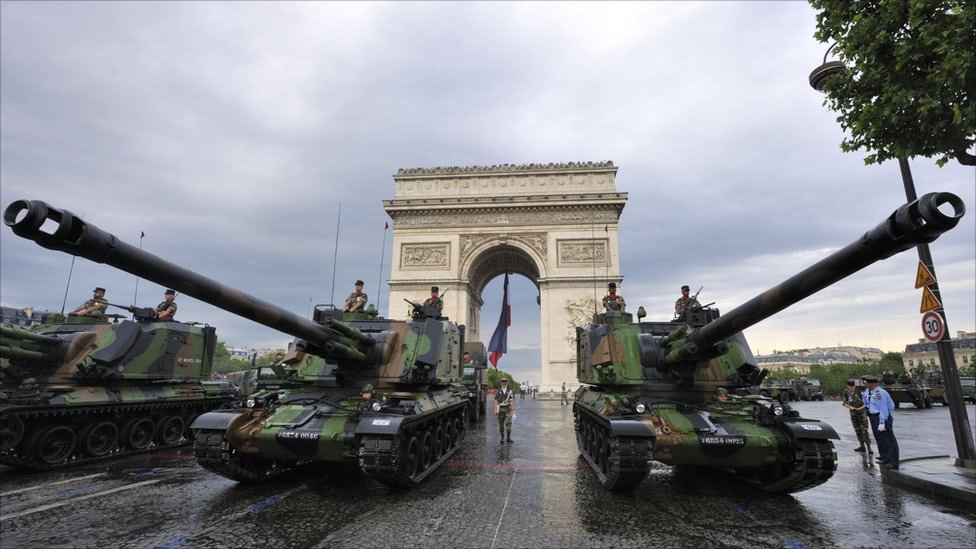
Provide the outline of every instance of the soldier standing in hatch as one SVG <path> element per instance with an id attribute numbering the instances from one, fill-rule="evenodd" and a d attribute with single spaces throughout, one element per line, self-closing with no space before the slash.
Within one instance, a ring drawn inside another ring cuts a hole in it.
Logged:
<path id="1" fill-rule="evenodd" d="M 603 299 L 603 305 L 607 313 L 613 311 L 618 312 L 624 312 L 625 306 L 625 302 L 623 297 L 616 293 L 616 285 L 613 281 L 608 284 L 608 294 Z"/>
<path id="2" fill-rule="evenodd" d="M 497 417 L 500 434 L 500 439 L 503 445 L 506 441 L 512 443 L 513 441 L 511 437 L 512 423 L 515 411 L 515 405 L 514 392 L 508 388 L 508 378 L 502 378 L 500 381 L 500 386 L 495 393 L 495 414 Z"/>
<path id="3" fill-rule="evenodd" d="M 847 389 L 843 396 L 843 406 L 849 410 L 852 425 L 860 445 L 854 452 L 866 452 L 873 454 L 871 447 L 870 436 L 868 432 L 870 426 L 865 406 L 860 393 L 856 388 L 854 379 L 847 380 Z"/>
<path id="4" fill-rule="evenodd" d="M 347 297 L 344 303 L 342 311 L 345 312 L 352 312 L 362 310 L 364 309 L 368 300 L 368 295 L 362 291 L 364 284 L 363 280 L 356 280 L 354 292 Z"/>
<path id="5" fill-rule="evenodd" d="M 431 296 L 423 302 L 423 306 L 432 306 L 436 308 L 437 316 L 441 316 L 441 312 L 443 307 L 443 302 L 439 296 L 439 288 L 436 286 L 431 286 Z"/>
<path id="6" fill-rule="evenodd" d="M 685 311 L 696 312 L 701 310 L 701 305 L 695 297 L 689 295 L 690 291 L 690 287 L 687 284 L 681 287 L 682 296 L 675 302 L 675 316 L 679 318 L 684 315 Z"/>
<path id="7" fill-rule="evenodd" d="M 92 299 L 88 300 L 71 312 L 71 314 L 84 315 L 103 315 L 106 311 L 108 302 L 104 298 L 106 290 L 100 287 L 96 287 L 93 291 L 93 295 Z"/>
<path id="8" fill-rule="evenodd" d="M 568 395 L 566 386 L 565 382 L 562 382 L 561 391 L 561 406 L 569 404 L 568 399 Z"/>
<path id="9" fill-rule="evenodd" d="M 174 300 L 175 298 L 175 291 L 171 289 L 167 289 L 164 294 L 164 301 L 159 304 L 155 309 L 157 320 L 173 320 L 174 317 L 177 311 L 177 305 Z"/>

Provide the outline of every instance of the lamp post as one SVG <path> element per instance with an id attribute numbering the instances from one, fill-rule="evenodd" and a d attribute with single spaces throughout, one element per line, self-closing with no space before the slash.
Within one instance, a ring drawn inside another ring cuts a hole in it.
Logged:
<path id="1" fill-rule="evenodd" d="M 945 310 L 941 307 L 935 311 L 942 317 L 945 335 L 936 344 L 945 386 L 946 400 L 950 410 L 950 416 L 958 455 L 955 465 L 970 468 L 976 468 L 976 449 L 963 398 L 959 374 L 952 348 Z M 822 64 L 812 71 L 809 77 L 809 83 L 816 91 L 823 92 L 825 83 L 829 78 L 847 70 L 841 61 L 826 61 L 827 56 L 836 43 L 826 51 Z M 912 202 L 917 199 L 914 183 L 907 158 L 903 157 L 897 158 L 907 201 Z M 917 246 L 919 259 L 937 280 L 934 265 L 928 244 L 924 243 Z M 937 281 L 928 287 L 939 302 L 943 304 Z"/>

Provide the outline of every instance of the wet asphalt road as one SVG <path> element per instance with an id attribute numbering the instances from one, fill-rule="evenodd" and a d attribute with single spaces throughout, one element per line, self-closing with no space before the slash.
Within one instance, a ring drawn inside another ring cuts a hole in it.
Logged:
<path id="1" fill-rule="evenodd" d="M 188 448 L 48 473 L 0 472 L 0 547 L 405 547 L 785 547 L 794 549 L 818 547 L 973 547 L 976 536 L 976 510 L 959 511 L 881 482 L 880 472 L 851 450 L 857 445 L 845 411 L 838 402 L 797 404 L 804 416 L 822 418 L 834 425 L 844 438 L 836 444 L 840 460 L 836 475 L 823 486 L 790 496 L 766 497 L 720 475 L 656 467 L 633 495 L 605 493 L 578 457 L 572 427 L 572 410 L 554 401 L 521 401 L 512 445 L 499 445 L 494 417 L 470 430 L 461 450 L 423 485 L 411 491 L 395 491 L 367 479 L 307 471 L 258 486 L 240 485 L 202 470 L 195 463 Z M 895 430 L 903 458 L 954 453 L 947 408 L 937 406 L 929 410 L 903 409 L 895 413 Z"/>

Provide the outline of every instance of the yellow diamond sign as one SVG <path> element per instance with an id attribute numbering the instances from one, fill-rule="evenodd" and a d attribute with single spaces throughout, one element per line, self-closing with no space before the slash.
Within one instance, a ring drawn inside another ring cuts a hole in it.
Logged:
<path id="1" fill-rule="evenodd" d="M 925 313 L 942 307 L 942 305 L 929 288 L 925 286 L 923 293 L 920 309 L 920 313 Z"/>
<path id="2" fill-rule="evenodd" d="M 917 271 L 915 286 L 916 289 L 932 285 L 937 281 L 929 269 L 919 260 Z"/>

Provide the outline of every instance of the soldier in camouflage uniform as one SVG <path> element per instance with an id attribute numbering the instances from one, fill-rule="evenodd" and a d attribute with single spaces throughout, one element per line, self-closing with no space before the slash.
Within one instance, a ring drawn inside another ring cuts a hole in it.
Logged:
<path id="1" fill-rule="evenodd" d="M 612 282 L 608 284 L 608 294 L 603 299 L 603 305 L 607 312 L 615 311 L 616 312 L 623 312 L 625 308 L 625 303 L 624 298 L 616 293 L 616 284 Z"/>
<path id="2" fill-rule="evenodd" d="M 701 310 L 701 305 L 695 297 L 689 295 L 690 291 L 690 287 L 687 284 L 681 287 L 682 296 L 675 302 L 675 317 L 678 318 L 682 317 L 686 311 L 695 312 Z"/>
<path id="3" fill-rule="evenodd" d="M 344 302 L 342 312 L 349 312 L 364 310 L 368 300 L 368 295 L 362 291 L 365 283 L 361 280 L 356 280 L 354 292 L 349 295 Z"/>
<path id="4" fill-rule="evenodd" d="M 495 415 L 497 416 L 500 434 L 501 443 L 509 442 L 513 442 L 511 436 L 512 424 L 515 411 L 515 405 L 514 392 L 509 389 L 507 377 L 500 380 L 500 386 L 495 393 Z"/>
<path id="5" fill-rule="evenodd" d="M 436 285 L 431 288 L 431 297 L 425 300 L 423 303 L 424 306 L 432 306 L 436 308 L 437 316 L 440 316 L 443 306 L 443 302 L 439 296 L 439 289 Z"/>
<path id="6" fill-rule="evenodd" d="M 108 302 L 104 297 L 106 290 L 100 287 L 96 287 L 93 291 L 93 295 L 92 299 L 88 300 L 70 313 L 72 314 L 93 316 L 96 315 L 103 315 L 107 308 Z"/>
<path id="7" fill-rule="evenodd" d="M 872 453 L 869 431 L 870 425 L 865 406 L 860 393 L 855 385 L 854 380 L 847 380 L 847 389 L 843 397 L 843 403 L 844 407 L 849 409 L 852 424 L 860 445 L 855 451 Z"/>
<path id="8" fill-rule="evenodd" d="M 157 320 L 173 320 L 177 311 L 177 305 L 174 300 L 175 298 L 175 291 L 171 289 L 167 289 L 164 294 L 164 300 L 155 308 Z"/>

